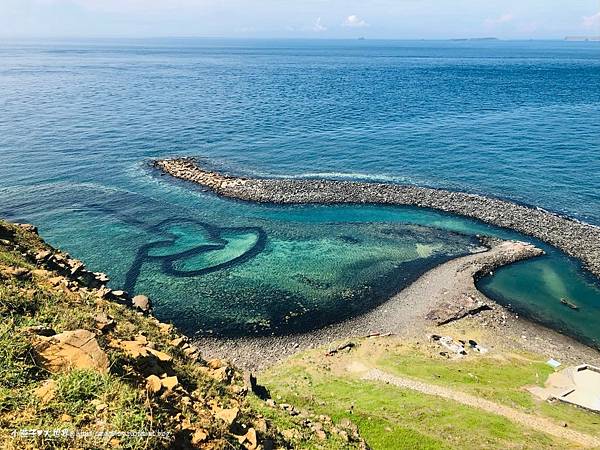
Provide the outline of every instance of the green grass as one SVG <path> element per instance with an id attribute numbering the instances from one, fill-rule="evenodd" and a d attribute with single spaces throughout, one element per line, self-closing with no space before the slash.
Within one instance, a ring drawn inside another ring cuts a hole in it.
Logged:
<path id="1" fill-rule="evenodd" d="M 545 364 L 545 358 L 531 354 L 522 354 L 504 355 L 500 358 L 490 354 L 454 360 L 436 358 L 414 346 L 403 346 L 388 352 L 376 361 L 377 365 L 384 370 L 396 375 L 405 376 L 448 387 L 534 414 L 554 419 L 558 423 L 566 422 L 570 428 L 594 435 L 600 436 L 600 416 L 570 405 L 559 403 L 550 404 L 537 399 L 525 389 L 529 386 L 543 386 L 545 381 L 554 370 Z"/>
<path id="2" fill-rule="evenodd" d="M 526 409 L 534 408 L 535 402 L 531 394 L 523 389 L 524 386 L 541 385 L 553 371 L 544 361 L 531 355 L 497 358 L 493 356 L 478 356 L 456 360 L 435 358 L 415 348 L 406 348 L 399 352 L 391 351 L 377 361 L 377 366 L 391 373 L 398 375 L 406 376 L 441 385 L 452 387 L 493 401 L 502 403 L 512 407 L 520 407 Z"/>
<path id="3" fill-rule="evenodd" d="M 342 378 L 322 369 L 318 370 L 313 366 L 283 365 L 266 372 L 261 381 L 283 400 L 306 408 L 318 414 L 328 413 L 336 420 L 348 417 L 359 425 L 361 433 L 373 449 L 429 449 L 454 448 L 471 449 L 513 447 L 517 444 L 519 448 L 537 449 L 561 447 L 560 442 L 547 435 L 524 428 L 504 418 L 446 400 L 383 384 L 363 381 L 351 378 Z"/>
<path id="4" fill-rule="evenodd" d="M 474 354 L 462 359 L 447 359 L 439 356 L 439 352 L 428 344 L 405 341 L 393 337 L 373 340 L 361 340 L 353 351 L 326 358 L 322 350 L 313 350 L 298 355 L 264 372 L 260 379 L 279 400 L 305 407 L 318 414 L 326 412 L 337 420 L 347 416 L 359 425 L 361 433 L 374 449 L 421 448 L 569 448 L 569 444 L 553 437 L 516 424 L 502 417 L 447 400 L 380 383 L 368 382 L 360 379 L 360 372 L 347 372 L 351 362 L 355 370 L 361 363 L 365 368 L 376 367 L 388 373 L 446 387 L 511 407 L 529 414 L 551 419 L 558 425 L 567 424 L 569 428 L 595 436 L 600 436 L 600 416 L 573 406 L 561 403 L 550 403 L 539 400 L 525 389 L 531 385 L 542 386 L 553 369 L 546 365 L 544 357 L 531 353 L 495 350 L 485 355 Z"/>

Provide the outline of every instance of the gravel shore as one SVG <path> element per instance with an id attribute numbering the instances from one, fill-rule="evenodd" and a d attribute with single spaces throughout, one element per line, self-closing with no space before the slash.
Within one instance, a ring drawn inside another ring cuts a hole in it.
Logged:
<path id="1" fill-rule="evenodd" d="M 171 176 L 199 184 L 223 196 L 248 201 L 283 204 L 338 204 L 342 203 L 365 204 L 407 205 L 430 208 L 480 220 L 494 225 L 511 229 L 536 238 L 552 245 L 583 262 L 584 266 L 595 275 L 600 277 L 600 228 L 543 210 L 506 201 L 467 193 L 405 185 L 324 180 L 251 179 L 226 175 L 202 169 L 194 158 L 178 158 L 154 161 L 154 166 Z"/>
<path id="2" fill-rule="evenodd" d="M 533 351 L 566 361 L 600 361 L 600 353 L 570 338 L 516 316 L 486 297 L 476 289 L 474 281 L 479 275 L 500 266 L 542 254 L 541 250 L 529 244 L 510 241 L 494 241 L 491 250 L 458 258 L 443 264 L 427 272 L 415 282 L 378 307 L 362 315 L 317 330 L 295 335 L 229 338 L 205 337 L 195 338 L 195 342 L 203 351 L 204 357 L 226 357 L 239 367 L 249 370 L 261 370 L 306 349 L 327 346 L 334 348 L 343 340 L 374 336 L 396 335 L 401 337 L 422 339 L 430 333 L 442 334 L 450 332 L 454 326 L 464 327 L 468 323 L 468 328 L 487 330 L 494 339 L 513 342 L 517 348 Z M 489 337 L 485 345 L 495 346 Z"/>

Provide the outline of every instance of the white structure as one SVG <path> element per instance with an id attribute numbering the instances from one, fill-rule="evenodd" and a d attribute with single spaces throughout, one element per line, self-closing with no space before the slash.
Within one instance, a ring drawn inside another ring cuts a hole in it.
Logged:
<path id="1" fill-rule="evenodd" d="M 600 368 L 585 364 L 578 366 L 568 368 L 550 375 L 546 383 L 545 388 L 534 387 L 529 390 L 539 397 L 547 400 L 554 398 L 563 402 L 570 403 L 595 412 L 600 413 Z"/>

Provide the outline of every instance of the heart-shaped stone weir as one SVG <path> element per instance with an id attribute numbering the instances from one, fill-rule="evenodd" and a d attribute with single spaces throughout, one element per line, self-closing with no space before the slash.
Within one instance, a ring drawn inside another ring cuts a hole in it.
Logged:
<path id="1" fill-rule="evenodd" d="M 160 261 L 162 269 L 166 274 L 178 277 L 189 277 L 201 275 L 224 269 L 251 259 L 264 249 L 267 237 L 263 229 L 259 227 L 220 227 L 207 223 L 190 219 L 168 219 L 150 229 L 160 236 L 161 240 L 144 245 L 138 251 L 136 258 L 126 276 L 124 288 L 129 291 L 133 291 L 143 263 L 147 261 Z"/>

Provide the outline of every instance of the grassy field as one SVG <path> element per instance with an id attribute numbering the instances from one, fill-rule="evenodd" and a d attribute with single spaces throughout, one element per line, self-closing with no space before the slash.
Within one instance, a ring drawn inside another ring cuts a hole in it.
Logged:
<path id="1" fill-rule="evenodd" d="M 451 448 L 471 449 L 492 448 L 542 449 L 551 448 L 577 448 L 572 443 L 515 423 L 506 418 L 452 401 L 378 382 L 362 380 L 361 375 L 367 368 L 377 368 L 391 374 L 446 387 L 493 401 L 535 415 L 552 419 L 559 426 L 564 426 L 600 437 L 600 416 L 565 404 L 549 404 L 535 399 L 524 387 L 534 385 L 541 385 L 552 371 L 539 355 L 494 351 L 484 355 L 474 354 L 458 359 L 447 359 L 439 355 L 439 349 L 428 343 L 405 342 L 397 338 L 388 337 L 362 340 L 353 350 L 332 356 L 325 356 L 323 350 L 314 350 L 297 356 L 264 372 L 260 379 L 281 401 L 292 402 L 319 413 L 326 411 L 338 420 L 344 417 L 350 418 L 359 426 L 361 434 L 373 449 L 428 449 Z"/>

